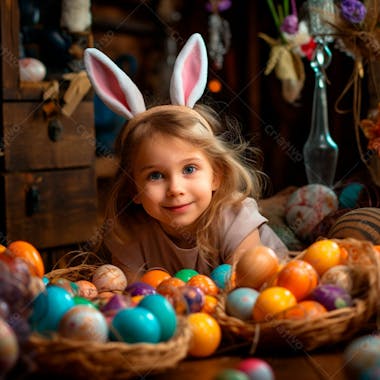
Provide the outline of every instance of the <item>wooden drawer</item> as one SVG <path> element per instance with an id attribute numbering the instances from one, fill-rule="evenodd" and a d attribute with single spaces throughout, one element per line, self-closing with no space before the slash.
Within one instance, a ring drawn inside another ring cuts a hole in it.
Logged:
<path id="1" fill-rule="evenodd" d="M 7 241 L 16 240 L 27 240 L 39 248 L 46 248 L 83 242 L 93 237 L 96 231 L 97 199 L 95 177 L 93 168 L 80 169 L 7 174 L 1 176 L 1 185 L 0 189 L 3 200 L 1 214 L 2 231 Z"/>
<path id="2" fill-rule="evenodd" d="M 4 153 L 3 162 L 3 171 L 23 171 L 56 168 L 63 168 L 89 166 L 94 164 L 95 154 L 95 142 L 93 101 L 83 101 L 70 118 L 60 115 L 55 119 L 46 120 L 42 110 L 42 103 L 32 102 L 4 102 L 2 106 L 2 126 L 1 135 Z M 58 138 L 55 142 L 51 137 L 54 126 L 58 124 L 61 128 Z"/>

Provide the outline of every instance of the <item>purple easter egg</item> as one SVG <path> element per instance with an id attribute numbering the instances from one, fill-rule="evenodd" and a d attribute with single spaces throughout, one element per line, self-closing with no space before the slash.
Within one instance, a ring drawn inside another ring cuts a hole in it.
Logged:
<path id="1" fill-rule="evenodd" d="M 131 284 L 124 290 L 133 297 L 136 296 L 144 296 L 150 294 L 155 294 L 156 292 L 155 288 L 152 286 L 146 283 L 142 282 L 135 282 Z"/>
<path id="2" fill-rule="evenodd" d="M 187 304 L 189 313 L 192 313 L 201 311 L 205 301 L 205 294 L 200 288 L 192 286 L 186 285 L 185 286 L 179 287 L 181 294 L 185 300 Z"/>
<path id="3" fill-rule="evenodd" d="M 343 288 L 339 286 L 332 284 L 324 284 L 316 287 L 311 294 L 310 298 L 322 304 L 329 311 L 341 308 L 348 307 L 352 306 L 352 298 L 350 294 Z"/>
<path id="4" fill-rule="evenodd" d="M 115 312 L 121 309 L 126 307 L 131 306 L 131 302 L 129 298 L 127 296 L 120 294 L 116 294 L 110 298 L 107 303 L 103 305 L 100 309 L 102 312 L 106 314 Z"/>

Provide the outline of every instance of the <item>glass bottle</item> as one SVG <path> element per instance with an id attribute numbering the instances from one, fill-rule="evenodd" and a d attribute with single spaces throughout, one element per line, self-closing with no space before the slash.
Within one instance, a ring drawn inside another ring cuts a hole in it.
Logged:
<path id="1" fill-rule="evenodd" d="M 325 41 L 317 38 L 317 45 L 311 65 L 315 73 L 315 80 L 311 124 L 310 132 L 303 149 L 304 162 L 307 178 L 309 184 L 315 183 L 322 184 L 332 188 L 335 175 L 338 156 L 338 147 L 331 137 L 329 129 L 325 71 L 331 60 L 331 53 Z"/>

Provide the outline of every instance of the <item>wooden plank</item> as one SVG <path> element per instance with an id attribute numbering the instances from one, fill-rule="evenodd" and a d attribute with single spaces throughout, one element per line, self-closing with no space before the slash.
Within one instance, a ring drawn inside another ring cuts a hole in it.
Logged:
<path id="1" fill-rule="evenodd" d="M 27 240 L 39 248 L 46 248 L 82 242 L 92 238 L 95 233 L 97 212 L 97 200 L 95 174 L 93 168 L 80 169 L 7 174 L 3 176 L 3 193 L 5 208 L 1 211 L 6 214 L 1 216 L 5 221 L 5 233 L 7 241 L 16 240 Z M 37 193 L 37 210 L 31 214 L 27 202 L 29 191 L 34 186 Z"/>
<path id="2" fill-rule="evenodd" d="M 95 139 L 93 106 L 93 102 L 82 102 L 70 118 L 60 115 L 55 118 L 45 119 L 42 108 L 42 103 L 28 102 L 4 102 L 3 106 L 3 126 L 2 135 L 5 150 L 4 165 L 4 171 L 23 171 L 56 168 L 62 168 L 86 166 L 93 165 L 95 160 Z M 57 141 L 53 141 L 49 136 L 48 125 L 55 120 L 61 124 L 63 130 Z"/>

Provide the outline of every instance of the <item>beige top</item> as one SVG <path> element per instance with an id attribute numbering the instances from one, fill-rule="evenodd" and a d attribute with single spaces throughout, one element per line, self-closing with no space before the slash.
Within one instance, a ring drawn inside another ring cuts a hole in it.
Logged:
<path id="1" fill-rule="evenodd" d="M 180 248 L 171 240 L 156 221 L 151 221 L 142 225 L 132 226 L 131 236 L 133 237 L 130 242 L 124 243 L 112 236 L 106 236 L 105 243 L 112 256 L 112 263 L 120 267 L 128 274 L 129 271 L 136 273 L 154 268 L 161 268 L 166 270 L 172 275 L 179 270 L 185 268 L 191 268 L 207 275 L 213 269 L 205 262 L 200 259 L 197 247 L 191 248 Z M 259 213 L 256 201 L 249 197 L 238 210 L 229 207 L 224 210 L 222 217 L 222 221 L 217 240 L 219 248 L 219 263 L 221 264 L 230 260 L 233 252 L 244 239 L 255 229 L 259 229 L 262 244 L 275 250 L 279 256 L 285 255 L 287 250 L 284 244 L 266 223 L 267 219 Z"/>

